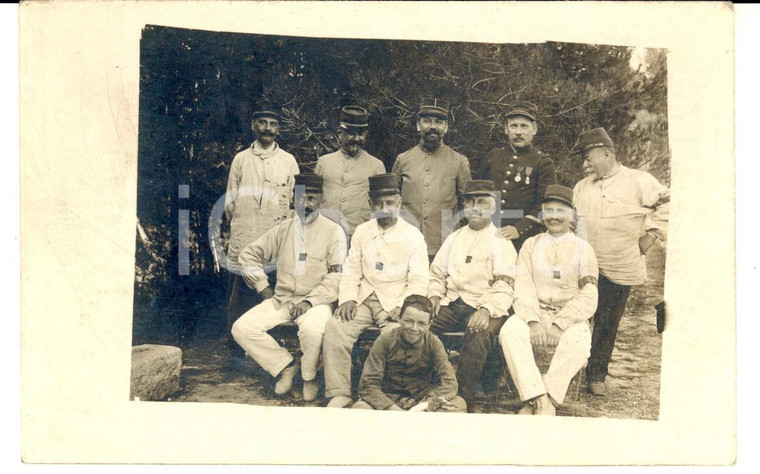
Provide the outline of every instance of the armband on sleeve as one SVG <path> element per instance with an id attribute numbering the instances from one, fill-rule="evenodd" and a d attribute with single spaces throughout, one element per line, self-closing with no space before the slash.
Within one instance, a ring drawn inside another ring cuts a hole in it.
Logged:
<path id="1" fill-rule="evenodd" d="M 491 281 L 490 285 L 493 286 L 496 282 L 501 281 L 505 282 L 508 285 L 513 288 L 514 288 L 514 278 L 507 275 L 498 275 Z"/>
<path id="2" fill-rule="evenodd" d="M 586 276 L 582 278 L 578 281 L 579 288 L 582 288 L 588 283 L 598 286 L 598 281 L 596 277 L 592 276 Z"/>
<path id="3" fill-rule="evenodd" d="M 342 273 L 342 265 L 338 264 L 334 265 L 332 265 L 328 266 L 328 273 Z"/>

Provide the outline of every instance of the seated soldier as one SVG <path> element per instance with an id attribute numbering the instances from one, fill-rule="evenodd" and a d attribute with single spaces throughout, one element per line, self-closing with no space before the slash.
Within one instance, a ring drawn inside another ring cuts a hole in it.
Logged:
<path id="1" fill-rule="evenodd" d="M 352 407 L 359 409 L 459 412 L 466 412 L 466 402 L 457 394 L 457 383 L 444 346 L 438 338 L 428 331 L 433 309 L 430 301 L 422 295 L 413 295 L 406 298 L 401 309 L 400 326 L 382 333 L 375 342 L 366 361 L 359 385 L 359 399 Z"/>
<path id="2" fill-rule="evenodd" d="M 326 397 L 332 398 L 327 407 L 343 408 L 351 404 L 351 350 L 362 332 L 374 323 L 384 331 L 396 326 L 404 298 L 410 294 L 425 294 L 428 284 L 429 274 L 426 244 L 421 232 L 398 216 L 401 205 L 400 178 L 392 174 L 381 174 L 369 178 L 369 199 L 374 218 L 358 226 L 352 238 L 350 251 L 339 285 L 339 306 L 327 324 L 323 345 Z"/>
<path id="3" fill-rule="evenodd" d="M 346 255 L 345 234 L 339 226 L 317 212 L 322 202 L 322 177 L 310 174 L 295 175 L 295 195 L 294 204 L 297 216 L 286 220 L 270 230 L 241 252 L 240 261 L 246 284 L 260 293 L 264 301 L 248 311 L 236 321 L 232 328 L 233 338 L 262 368 L 277 378 L 275 393 L 280 396 L 289 392 L 299 365 L 286 349 L 282 347 L 266 332 L 270 329 L 293 319 L 299 328 L 298 335 L 302 351 L 301 366 L 304 400 L 309 401 L 316 399 L 318 387 L 315 379 L 325 325 L 332 314 L 332 304 L 336 299 L 341 268 Z M 274 291 L 269 286 L 264 266 L 276 260 L 277 282 Z"/>
<path id="4" fill-rule="evenodd" d="M 498 237 L 498 230 L 490 219 L 496 211 L 493 181 L 475 180 L 467 183 L 462 199 L 463 212 L 468 220 L 468 225 L 449 235 L 433 261 L 430 270 L 429 297 L 433 304 L 435 316 L 431 325 L 431 331 L 437 335 L 445 332 L 465 331 L 456 372 L 460 394 L 471 408 L 490 351 L 495 338 L 505 321 L 513 300 L 513 286 L 517 254 L 511 241 Z"/>
<path id="5" fill-rule="evenodd" d="M 573 190 L 559 185 L 549 185 L 542 206 L 542 214 L 547 231 L 526 240 L 519 254 L 515 287 L 514 316 L 508 319 L 502 328 L 499 337 L 507 364 L 523 404 L 518 414 L 555 415 L 555 406 L 562 403 L 570 382 L 589 357 L 591 338 L 588 320 L 593 316 L 597 305 L 597 285 L 598 271 L 595 253 L 588 243 L 570 232 L 570 223 L 574 219 Z M 546 375 L 542 376 L 534 360 L 533 347 L 557 347 Z"/>

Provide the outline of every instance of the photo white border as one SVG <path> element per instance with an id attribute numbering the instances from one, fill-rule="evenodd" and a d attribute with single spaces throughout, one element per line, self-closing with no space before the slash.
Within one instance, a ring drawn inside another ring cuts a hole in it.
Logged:
<path id="1" fill-rule="evenodd" d="M 22 453 L 26 462 L 237 463 L 322 463 L 649 464 L 721 464 L 733 462 L 736 442 L 734 277 L 733 56 L 733 13 L 729 4 L 619 3 L 441 3 L 431 4 L 215 2 L 25 2 L 21 7 L 21 51 L 22 415 Z M 668 324 L 663 339 L 661 408 L 659 421 L 514 417 L 506 415 L 471 415 L 368 413 L 312 408 L 274 408 L 229 404 L 177 404 L 128 401 L 135 226 L 139 45 L 140 31 L 145 24 L 264 34 L 500 42 L 568 41 L 668 48 L 669 135 L 672 154 L 672 194 L 665 296 L 668 306 Z M 705 189 L 719 189 L 705 200 Z"/>

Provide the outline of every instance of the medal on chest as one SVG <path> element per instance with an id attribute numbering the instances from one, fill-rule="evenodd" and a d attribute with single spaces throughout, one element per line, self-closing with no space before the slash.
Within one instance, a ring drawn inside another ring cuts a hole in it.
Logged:
<path id="1" fill-rule="evenodd" d="M 520 167 L 519 166 L 518 171 L 514 179 L 515 182 L 520 182 L 522 181 L 522 177 L 521 174 L 524 168 L 525 167 Z"/>
<path id="2" fill-rule="evenodd" d="M 532 174 L 533 168 L 531 167 L 527 167 L 526 170 L 526 175 L 525 184 L 528 185 L 530 184 L 530 175 Z"/>

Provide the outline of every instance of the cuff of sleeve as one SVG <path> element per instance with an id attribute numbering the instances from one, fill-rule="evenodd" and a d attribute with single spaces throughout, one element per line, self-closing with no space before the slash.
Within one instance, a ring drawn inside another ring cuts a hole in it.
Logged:
<path id="1" fill-rule="evenodd" d="M 269 281 L 265 278 L 255 283 L 255 288 L 257 292 L 261 293 L 265 288 L 269 286 Z"/>
<path id="2" fill-rule="evenodd" d="M 563 332 L 567 329 L 569 325 L 567 321 L 566 321 L 561 318 L 556 318 L 553 322 L 552 324 L 557 325 Z"/>
<path id="3" fill-rule="evenodd" d="M 485 303 L 487 304 L 482 304 L 478 306 L 478 310 L 480 309 L 484 309 L 489 312 L 489 316 L 492 318 L 496 318 L 500 317 L 496 312 L 495 308 L 490 304 Z"/>
<path id="4" fill-rule="evenodd" d="M 430 293 L 429 292 L 428 299 L 435 297 L 439 297 L 437 298 L 443 299 L 443 294 L 437 291 L 434 291 Z"/>
<path id="5" fill-rule="evenodd" d="M 532 322 L 536 322 L 540 323 L 541 322 L 539 317 L 535 315 L 526 316 L 522 315 L 518 316 L 524 320 L 526 324 Z"/>

